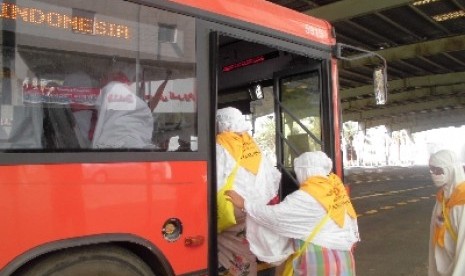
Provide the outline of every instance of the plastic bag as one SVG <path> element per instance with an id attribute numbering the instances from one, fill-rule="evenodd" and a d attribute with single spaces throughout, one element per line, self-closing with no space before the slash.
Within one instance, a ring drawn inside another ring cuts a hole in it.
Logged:
<path id="1" fill-rule="evenodd" d="M 224 192 L 233 188 L 233 184 L 238 168 L 238 162 L 231 173 L 228 177 L 225 184 L 217 193 L 217 232 L 220 233 L 226 229 L 236 224 L 236 221 L 234 213 L 234 207 L 232 203 L 226 199 Z"/>

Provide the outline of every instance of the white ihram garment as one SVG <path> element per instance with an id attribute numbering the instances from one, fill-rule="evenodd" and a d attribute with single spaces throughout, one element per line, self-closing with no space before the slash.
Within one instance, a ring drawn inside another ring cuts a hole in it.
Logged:
<path id="1" fill-rule="evenodd" d="M 111 82 L 103 88 L 99 100 L 98 98 L 99 112 L 98 119 L 94 134 L 92 148 L 143 148 L 154 147 L 151 142 L 154 122 L 152 114 L 147 104 L 133 93 L 131 91 L 127 85 L 119 82 Z"/>
<path id="2" fill-rule="evenodd" d="M 320 221 L 327 213 L 323 206 L 307 193 L 300 190 L 298 190 L 288 195 L 279 205 L 266 206 L 246 201 L 245 208 L 248 214 L 259 223 L 273 230 L 276 234 L 295 239 L 305 240 Z M 357 220 L 352 218 L 346 214 L 344 225 L 341 229 L 333 220 L 329 219 L 311 242 L 315 244 L 329 249 L 338 250 L 350 250 L 354 243 L 358 242 L 359 238 Z"/>
<path id="3" fill-rule="evenodd" d="M 433 242 L 435 226 L 436 223 L 444 223 L 438 219 L 442 211 L 442 206 L 441 202 L 436 201 L 433 211 L 430 228 L 429 257 L 429 267 L 428 276 L 461 276 L 465 275 L 465 205 L 459 205 L 453 206 L 450 211 L 450 220 L 452 227 L 457 233 L 458 237 L 457 242 L 454 241 L 446 229 L 444 236 L 444 248 L 437 245 L 435 246 Z M 447 183 L 443 186 L 445 199 L 449 199 L 454 190 L 457 186 L 465 181 L 465 174 L 462 165 L 458 160 L 454 153 L 447 150 L 436 152 L 430 159 L 430 165 L 437 167 L 443 168 L 446 177 Z"/>
<path id="4" fill-rule="evenodd" d="M 465 238 L 465 209 L 464 205 L 452 207 L 451 210 L 451 214 L 450 218 L 452 227 L 455 229 L 459 229 L 457 245 L 446 230 L 444 241 L 444 248 L 433 245 L 432 237 L 430 238 L 429 263 L 429 276 L 461 276 L 465 275 L 465 246 L 464 242 Z M 433 210 L 432 221 L 430 229 L 431 235 L 434 235 L 434 224 L 437 218 L 437 214 L 442 212 L 442 208 L 440 203 L 437 202 Z"/>
<path id="5" fill-rule="evenodd" d="M 263 154 L 257 176 L 242 167 L 239 167 L 234 182 L 233 189 L 238 193 L 245 198 L 246 201 L 255 203 L 259 205 L 265 205 L 278 194 L 280 176 L 279 172 Z M 260 260 L 265 262 L 278 264 L 286 259 L 289 255 L 293 253 L 292 244 L 290 240 L 282 236 L 278 235 L 272 229 L 262 226 L 253 220 L 247 215 L 246 219 L 247 239 L 251 252 Z M 223 164 L 223 166 L 218 166 L 217 171 L 217 175 L 218 191 L 223 185 L 236 164 L 236 162 L 226 149 L 217 144 L 217 164 Z"/>

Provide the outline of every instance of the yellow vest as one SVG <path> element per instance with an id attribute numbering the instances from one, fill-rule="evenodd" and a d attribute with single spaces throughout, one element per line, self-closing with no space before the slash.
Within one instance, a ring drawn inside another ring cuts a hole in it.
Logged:
<path id="1" fill-rule="evenodd" d="M 325 209 L 327 212 L 331 208 L 332 210 L 330 216 L 338 226 L 342 228 L 344 225 L 344 221 L 346 212 L 351 218 L 356 218 L 357 216 L 346 190 L 342 182 L 338 176 L 332 173 L 328 177 L 318 176 L 314 176 L 307 179 L 300 187 L 300 189 L 306 192 L 316 199 Z"/>
<path id="2" fill-rule="evenodd" d="M 233 158 L 243 167 L 255 175 L 259 172 L 258 171 L 262 157 L 261 152 L 258 146 L 250 135 L 246 132 L 240 134 L 233 132 L 223 132 L 218 134 L 216 138 L 216 142 L 228 151 Z M 242 153 L 242 156 L 238 156 Z"/>
<path id="3" fill-rule="evenodd" d="M 456 187 L 448 200 L 444 198 L 444 190 L 442 189 L 439 190 L 436 196 L 437 202 L 441 204 L 443 209 L 442 214 L 444 221 L 441 225 L 435 224 L 435 231 L 434 236 L 433 243 L 439 245 L 440 247 L 444 247 L 444 235 L 447 228 L 447 224 L 446 220 L 450 221 L 449 215 L 450 209 L 454 206 L 461 205 L 465 205 L 465 181 Z M 455 240 L 457 235 L 451 227 L 449 224 L 449 230 L 451 235 Z"/>

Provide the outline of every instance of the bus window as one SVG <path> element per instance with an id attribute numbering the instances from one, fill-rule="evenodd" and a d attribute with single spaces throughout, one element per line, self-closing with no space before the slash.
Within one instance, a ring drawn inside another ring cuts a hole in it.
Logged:
<path id="1" fill-rule="evenodd" d="M 304 152 L 322 150 L 321 145 L 321 92 L 319 82 L 319 75 L 317 71 L 310 73 L 304 73 L 285 77 L 280 80 L 281 102 L 281 117 L 284 143 L 283 142 L 284 162 L 284 167 L 292 167 L 294 159 Z"/>
<path id="2" fill-rule="evenodd" d="M 10 24 L 3 24 L 2 62 L 4 69 L 0 98 L 0 151 L 41 151 L 45 152 L 90 151 L 115 151 L 132 149 L 146 151 L 195 151 L 197 136 L 197 100 L 195 86 L 196 79 L 195 64 L 195 26 L 193 18 L 131 3 L 119 1 L 113 5 L 94 5 L 92 11 L 79 9 L 79 0 L 74 4 L 64 1 L 28 1 L 4 5 L 2 17 L 10 19 Z M 34 22 L 28 19 L 28 12 L 32 18 L 39 13 L 47 19 Z"/>
<path id="3" fill-rule="evenodd" d="M 274 165 L 278 164 L 277 163 L 276 148 L 276 125 L 274 109 L 274 102 L 273 104 L 274 97 L 273 86 L 266 86 L 262 88 L 263 100 L 259 100 L 251 102 L 251 112 L 253 131 L 253 136 L 262 149 L 262 152 L 272 160 Z"/>

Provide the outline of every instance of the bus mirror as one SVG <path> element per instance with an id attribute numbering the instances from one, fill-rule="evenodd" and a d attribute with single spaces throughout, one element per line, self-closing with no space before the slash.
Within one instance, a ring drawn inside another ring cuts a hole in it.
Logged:
<path id="1" fill-rule="evenodd" d="M 341 43 L 337 43 L 335 49 L 336 58 L 349 61 L 354 60 L 371 57 L 375 57 L 379 59 L 382 63 L 382 65 L 376 68 L 373 73 L 374 91 L 377 106 L 386 104 L 387 100 L 387 62 L 382 56 L 377 53 L 367 50 L 353 46 Z M 347 51 L 351 53 L 351 55 L 347 55 Z M 346 50 L 346 52 L 343 51 Z"/>
<path id="2" fill-rule="evenodd" d="M 374 89 L 375 98 L 377 106 L 378 105 L 383 105 L 386 103 L 387 99 L 387 80 L 386 67 L 382 66 L 382 67 L 375 68 L 373 75 Z"/>
<path id="3" fill-rule="evenodd" d="M 250 96 L 252 101 L 254 101 L 259 100 L 264 98 L 264 96 L 262 88 L 260 84 L 255 84 L 257 85 L 254 85 L 248 89 L 249 91 Z"/>

